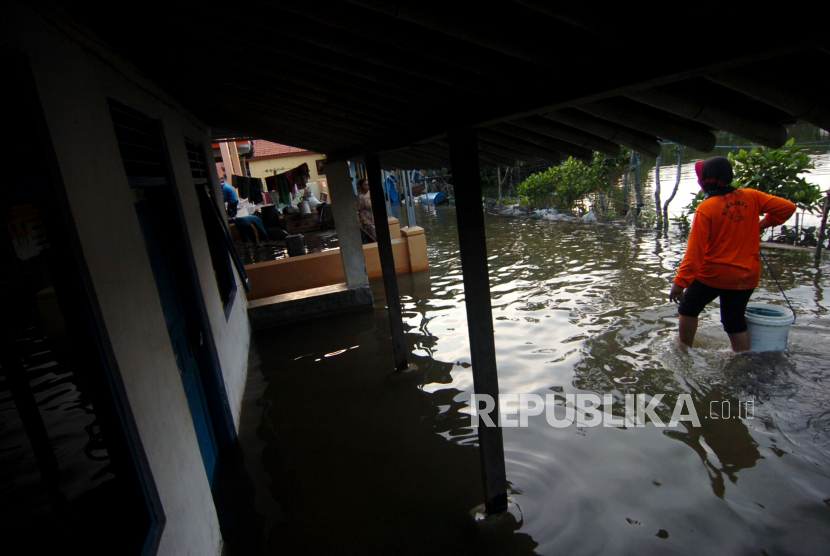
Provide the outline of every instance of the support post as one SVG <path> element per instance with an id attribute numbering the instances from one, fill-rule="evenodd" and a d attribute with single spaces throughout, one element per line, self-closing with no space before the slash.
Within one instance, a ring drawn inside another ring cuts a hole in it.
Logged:
<path id="1" fill-rule="evenodd" d="M 822 217 L 819 229 L 817 244 L 815 252 L 815 259 L 819 262 L 821 259 L 821 255 L 825 238 L 825 231 L 827 224 L 828 216 L 828 212 L 830 212 L 830 189 L 828 189 L 822 213 Z"/>
<path id="2" fill-rule="evenodd" d="M 374 216 L 379 256 L 381 266 L 389 316 L 395 362 L 396 370 L 405 370 L 408 366 L 402 319 L 402 309 L 399 293 L 390 233 L 379 156 L 375 154 L 365 155 L 366 167 Z"/>
<path id="3" fill-rule="evenodd" d="M 326 173 L 328 180 L 328 186 L 340 249 L 340 253 L 346 279 L 347 286 L 352 287 L 368 284 L 368 280 L 362 243 L 355 203 L 355 198 L 348 163 L 344 161 L 328 161 L 326 165 Z"/>
<path id="4" fill-rule="evenodd" d="M 489 396 L 494 400 L 497 416 L 499 409 L 499 393 L 489 281 L 480 174 L 476 132 L 472 130 L 459 130 L 448 133 L 450 155 L 454 182 L 461 258 L 475 394 Z M 498 417 L 496 427 L 487 427 L 483 419 L 478 428 L 479 443 L 486 512 L 491 515 L 505 511 L 507 507 L 506 477 L 502 431 Z"/>
<path id="5" fill-rule="evenodd" d="M 229 148 L 227 142 L 219 142 L 220 151 L 226 176 L 227 184 L 233 186 L 232 176 L 233 176 L 235 172 L 234 167 L 232 162 Z"/>

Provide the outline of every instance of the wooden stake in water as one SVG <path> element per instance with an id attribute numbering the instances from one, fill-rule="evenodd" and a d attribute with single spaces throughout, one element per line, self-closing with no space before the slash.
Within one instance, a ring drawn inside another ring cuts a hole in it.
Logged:
<path id="1" fill-rule="evenodd" d="M 475 393 L 489 395 L 494 401 L 497 412 L 499 407 L 499 393 L 490 292 L 478 152 L 476 132 L 472 130 L 450 131 L 448 138 L 455 190 L 460 252 L 462 268 Z M 505 511 L 507 507 L 506 478 L 502 431 L 499 426 L 491 427 L 482 422 L 478 429 L 480 453 L 486 512 L 491 515 Z"/>

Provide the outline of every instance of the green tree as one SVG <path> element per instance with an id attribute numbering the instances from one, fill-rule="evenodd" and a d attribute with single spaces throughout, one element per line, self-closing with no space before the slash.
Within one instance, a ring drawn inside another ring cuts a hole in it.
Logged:
<path id="1" fill-rule="evenodd" d="M 823 195 L 819 186 L 809 182 L 799 174 L 809 173 L 815 166 L 807 154 L 791 139 L 779 149 L 770 149 L 763 147 L 757 147 L 748 152 L 742 148 L 737 154 L 730 153 L 728 157 L 733 165 L 734 176 L 732 185 L 739 188 L 748 187 L 787 199 L 796 204 L 801 209 L 812 213 L 820 210 L 819 203 Z M 700 190 L 687 207 L 687 214 L 693 214 L 706 195 Z"/>
<path id="2" fill-rule="evenodd" d="M 627 160 L 622 157 L 607 157 L 595 152 L 593 163 L 589 165 L 571 157 L 557 166 L 551 167 L 547 171 L 531 175 L 519 185 L 518 191 L 522 204 L 540 207 L 551 207 L 564 211 L 573 210 L 577 202 L 593 192 L 608 192 L 613 185 L 613 178 L 618 177 Z"/>
<path id="3" fill-rule="evenodd" d="M 758 147 L 749 152 L 742 149 L 736 154 L 728 154 L 734 169 L 734 186 L 739 187 L 748 187 L 787 199 L 796 204 L 801 209 L 812 213 L 821 209 L 819 205 L 822 195 L 819 186 L 809 182 L 799 174 L 809 173 L 815 166 L 809 156 L 798 146 L 794 144 L 794 139 L 790 139 L 781 149 L 770 149 Z"/>

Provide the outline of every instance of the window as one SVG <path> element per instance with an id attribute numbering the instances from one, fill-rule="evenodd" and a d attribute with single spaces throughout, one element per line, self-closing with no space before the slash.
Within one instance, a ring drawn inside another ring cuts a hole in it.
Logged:
<path id="1" fill-rule="evenodd" d="M 215 197 L 210 178 L 203 146 L 191 138 L 185 138 L 185 142 L 193 179 L 199 201 L 202 219 L 208 244 L 211 260 L 217 285 L 227 319 L 229 315 L 235 295 L 235 278 L 233 274 L 230 257 L 225 241 L 225 230 L 224 220 L 216 216 L 220 201 Z"/>

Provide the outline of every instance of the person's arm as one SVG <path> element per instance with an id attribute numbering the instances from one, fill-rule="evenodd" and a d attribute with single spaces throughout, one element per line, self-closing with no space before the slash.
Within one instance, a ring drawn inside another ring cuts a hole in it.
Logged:
<path id="1" fill-rule="evenodd" d="M 796 210 L 796 205 L 788 200 L 758 191 L 755 193 L 759 197 L 760 213 L 765 215 L 763 219 L 759 222 L 759 229 L 762 231 L 770 227 L 779 226 L 788 220 Z"/>
<path id="2" fill-rule="evenodd" d="M 696 212 L 694 218 L 685 255 L 674 281 L 669 297 L 671 301 L 684 301 L 684 291 L 694 280 L 703 261 L 711 229 L 711 223 L 710 218 L 700 212 Z"/>

